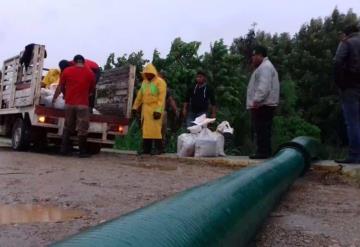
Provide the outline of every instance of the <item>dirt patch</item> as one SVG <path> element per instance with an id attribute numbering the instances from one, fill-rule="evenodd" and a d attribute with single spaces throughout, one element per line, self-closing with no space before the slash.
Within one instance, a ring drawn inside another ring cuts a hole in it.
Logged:
<path id="1" fill-rule="evenodd" d="M 55 207 L 63 209 L 80 210 L 84 212 L 86 216 L 69 221 L 61 220 L 50 223 L 16 224 L 0 225 L 0 247 L 15 246 L 34 247 L 44 246 L 100 223 L 167 197 L 186 189 L 229 174 L 232 170 L 224 168 L 218 168 L 199 165 L 188 165 L 179 161 L 169 160 L 160 160 L 155 157 L 141 157 L 121 155 L 117 156 L 104 154 L 92 157 L 91 159 L 65 158 L 53 155 L 30 153 L 13 152 L 8 149 L 1 149 L 0 174 L 0 204 L 12 207 L 21 204 L 33 204 L 48 207 Z"/>

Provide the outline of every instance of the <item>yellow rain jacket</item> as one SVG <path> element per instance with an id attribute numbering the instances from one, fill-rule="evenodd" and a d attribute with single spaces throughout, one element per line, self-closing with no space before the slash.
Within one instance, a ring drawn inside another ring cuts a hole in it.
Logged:
<path id="1" fill-rule="evenodd" d="M 143 139 L 162 139 L 162 133 L 161 135 L 163 113 L 165 106 L 166 90 L 166 83 L 163 79 L 159 77 L 156 69 L 153 64 L 148 64 L 144 69 L 142 73 L 143 77 L 143 81 L 141 87 L 138 92 L 134 103 L 133 108 L 137 110 L 142 105 L 141 115 L 142 129 Z M 148 73 L 155 75 L 155 77 L 150 81 L 147 80 L 143 74 Z M 161 112 L 161 119 L 156 120 L 152 117 L 154 112 Z"/>
<path id="2" fill-rule="evenodd" d="M 49 88 L 50 85 L 54 83 L 57 83 L 58 85 L 60 78 L 60 70 L 56 69 L 50 69 L 42 81 L 43 84 L 45 84 L 46 88 Z"/>

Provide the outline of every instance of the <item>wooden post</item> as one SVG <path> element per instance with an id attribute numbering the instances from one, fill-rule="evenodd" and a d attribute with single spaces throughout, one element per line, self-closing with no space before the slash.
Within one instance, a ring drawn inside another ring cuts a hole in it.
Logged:
<path id="1" fill-rule="evenodd" d="M 31 100 L 31 103 L 37 105 L 39 104 L 41 95 L 41 85 L 42 73 L 44 64 L 45 46 L 40 45 L 36 45 L 38 48 L 37 53 L 33 53 L 37 55 L 37 56 L 33 58 L 36 58 L 34 65 L 36 69 L 32 71 L 36 73 L 34 74 L 33 75 L 33 81 L 31 82 L 34 89 L 32 90 L 31 97 L 33 97 L 33 100 Z"/>
<path id="2" fill-rule="evenodd" d="M 133 101 L 133 93 L 135 81 L 136 73 L 136 66 L 132 65 L 130 65 L 129 74 L 128 91 L 128 102 L 126 114 L 126 117 L 129 118 L 131 117 L 131 112 Z"/>
<path id="3" fill-rule="evenodd" d="M 15 57 L 12 62 L 12 65 L 14 69 L 14 72 L 12 82 L 10 83 L 11 87 L 11 91 L 9 103 L 9 108 L 11 108 L 15 107 L 15 99 L 16 89 L 16 85 L 18 78 L 20 72 L 21 74 L 23 69 L 19 62 L 20 56 L 17 57 Z"/>
<path id="4" fill-rule="evenodd" d="M 2 73 L 3 73 L 1 78 L 0 85 L 0 109 L 2 109 L 3 103 L 2 105 L 3 95 L 4 80 L 5 74 L 5 63 L 3 63 L 2 69 Z"/>

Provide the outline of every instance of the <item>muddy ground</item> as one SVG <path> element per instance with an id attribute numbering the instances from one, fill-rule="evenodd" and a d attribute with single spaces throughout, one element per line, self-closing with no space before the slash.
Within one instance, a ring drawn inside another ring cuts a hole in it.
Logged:
<path id="1" fill-rule="evenodd" d="M 50 223 L 16 223 L 0 225 L 0 247 L 15 246 L 43 246 L 87 228 L 156 201 L 160 200 L 185 189 L 218 178 L 234 171 L 227 168 L 192 165 L 182 163 L 177 160 L 160 160 L 153 157 L 142 158 L 134 156 L 102 154 L 89 159 L 79 159 L 75 157 L 64 158 L 50 154 L 43 154 L 14 152 L 7 148 L 0 148 L 0 206 L 13 207 L 17 205 L 39 205 L 49 207 L 80 210 L 84 214 L 71 221 L 60 220 Z M 356 185 L 347 183 L 340 177 L 312 171 L 307 175 L 296 182 L 265 224 L 263 228 L 256 238 L 256 246 L 360 246 L 360 190 Z"/>

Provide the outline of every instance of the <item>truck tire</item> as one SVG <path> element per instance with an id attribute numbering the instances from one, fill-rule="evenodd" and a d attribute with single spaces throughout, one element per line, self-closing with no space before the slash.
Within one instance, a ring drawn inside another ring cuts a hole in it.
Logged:
<path id="1" fill-rule="evenodd" d="M 99 143 L 87 143 L 87 151 L 91 154 L 93 155 L 98 154 L 100 153 L 102 145 Z"/>
<path id="2" fill-rule="evenodd" d="M 13 150 L 22 151 L 26 150 L 29 148 L 30 142 L 30 128 L 22 118 L 17 118 L 13 127 L 12 132 L 12 146 Z"/>

